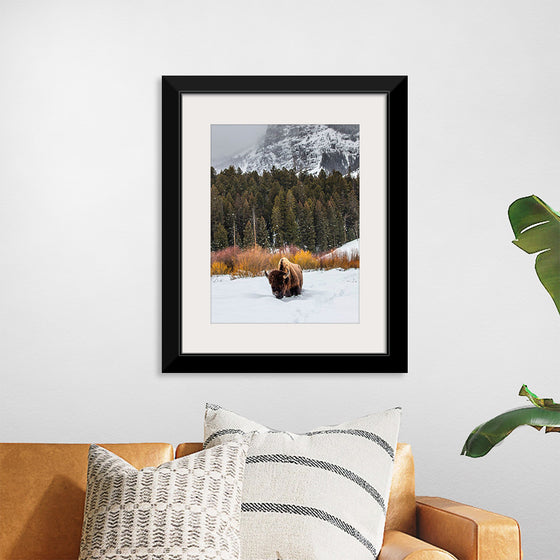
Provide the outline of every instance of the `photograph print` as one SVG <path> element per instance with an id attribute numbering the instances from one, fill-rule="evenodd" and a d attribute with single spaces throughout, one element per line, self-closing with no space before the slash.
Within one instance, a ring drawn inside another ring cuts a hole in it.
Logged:
<path id="1" fill-rule="evenodd" d="M 406 372 L 407 360 L 407 76 L 163 76 L 162 85 L 162 372 L 284 373 L 289 362 L 291 373 Z"/>
<path id="2" fill-rule="evenodd" d="M 211 323 L 359 323 L 359 238 L 360 124 L 311 124 L 227 125 L 213 124 L 211 128 Z"/>

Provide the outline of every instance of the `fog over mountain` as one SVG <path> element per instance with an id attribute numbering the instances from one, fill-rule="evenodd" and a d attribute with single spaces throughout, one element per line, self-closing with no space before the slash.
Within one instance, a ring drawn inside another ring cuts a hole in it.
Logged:
<path id="1" fill-rule="evenodd" d="M 333 125 L 301 124 L 285 125 L 268 125 L 264 138 L 254 146 L 238 154 L 216 161 L 213 156 L 213 165 L 217 172 L 232 165 L 239 168 L 244 172 L 251 171 L 269 171 L 272 167 L 294 169 L 298 172 L 305 171 L 315 175 L 322 169 L 329 173 L 336 170 L 343 174 L 350 172 L 354 175 L 359 173 L 359 124 Z"/>

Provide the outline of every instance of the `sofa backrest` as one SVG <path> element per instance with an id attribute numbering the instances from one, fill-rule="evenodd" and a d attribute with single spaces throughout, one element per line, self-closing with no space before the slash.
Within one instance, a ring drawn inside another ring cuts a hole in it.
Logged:
<path id="1" fill-rule="evenodd" d="M 398 530 L 414 536 L 416 532 L 416 508 L 414 462 L 410 444 L 398 443 L 395 458 L 389 501 L 387 509 L 386 530 Z M 177 446 L 175 457 L 177 458 L 200 451 L 202 447 L 202 443 L 182 443 Z"/>
<path id="2" fill-rule="evenodd" d="M 78 559 L 87 477 L 87 460 L 89 444 L 0 443 L 0 560 L 74 560 Z M 413 458 L 410 445 L 399 443 L 397 447 L 385 529 L 394 529 L 415 535 L 416 529 L 415 513 L 416 509 Z M 173 459 L 173 446 L 165 443 L 138 443 L 134 444 L 101 444 L 106 448 L 120 456 L 138 469 L 157 465 Z M 202 450 L 202 443 L 183 443 L 178 446 L 174 456 L 180 457 Z"/>
<path id="3" fill-rule="evenodd" d="M 87 476 L 87 461 L 89 444 L 57 444 L 1 443 L 0 448 L 0 560 L 77 560 L 79 552 Z M 155 466 L 173 459 L 173 448 L 170 444 L 158 443 L 140 443 L 136 444 L 103 444 L 103 446 L 123 458 L 138 469 L 150 466 Z"/>
<path id="4" fill-rule="evenodd" d="M 385 529 L 401 531 L 414 536 L 416 535 L 416 506 L 414 462 L 410 444 L 398 443 L 396 452 L 390 493 L 387 514 Z"/>

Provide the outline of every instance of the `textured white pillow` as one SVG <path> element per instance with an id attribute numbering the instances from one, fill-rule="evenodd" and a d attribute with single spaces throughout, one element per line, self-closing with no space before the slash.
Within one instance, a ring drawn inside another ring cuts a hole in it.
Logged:
<path id="1" fill-rule="evenodd" d="M 376 558 L 382 544 L 386 513 L 401 413 L 401 409 L 397 408 L 360 418 L 335 426 L 320 427 L 302 435 L 274 430 L 215 405 L 207 404 L 205 418 L 205 447 L 209 448 L 244 433 L 255 432 L 250 443 L 243 486 L 241 525 L 241 559 L 246 560 L 371 560 Z"/>
<path id="2" fill-rule="evenodd" d="M 100 446 L 92 445 L 89 451 L 86 499 L 79 560 L 109 559 L 114 560 L 239 560 L 239 532 L 241 491 L 247 448 L 247 442 L 234 441 L 154 467 L 138 470 L 118 456 Z"/>

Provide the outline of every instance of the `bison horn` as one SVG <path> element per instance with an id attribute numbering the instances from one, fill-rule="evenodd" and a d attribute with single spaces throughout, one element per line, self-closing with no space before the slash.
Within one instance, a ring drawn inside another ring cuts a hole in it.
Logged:
<path id="1" fill-rule="evenodd" d="M 266 270 L 265 269 L 264 273 L 267 278 L 269 277 L 268 271 Z"/>

